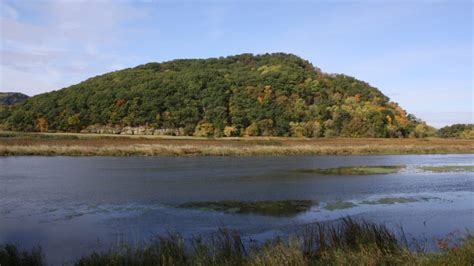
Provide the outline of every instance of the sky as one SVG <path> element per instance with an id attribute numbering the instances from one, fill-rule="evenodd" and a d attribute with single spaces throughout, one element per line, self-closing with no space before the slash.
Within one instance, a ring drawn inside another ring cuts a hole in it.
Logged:
<path id="1" fill-rule="evenodd" d="M 473 66 L 473 1 L 438 1 L 420 0 L 378 1 L 374 0 L 358 1 L 277 1 L 225 0 L 167 1 L 77 0 L 73 1 L 47 0 L 0 0 L 0 91 L 22 92 L 30 96 L 66 87 L 97 75 L 150 62 L 158 62 L 181 58 L 206 58 L 248 53 L 286 52 L 298 55 L 328 73 L 343 73 L 365 81 L 379 89 L 409 112 L 437 127 L 455 123 L 474 123 Z"/>

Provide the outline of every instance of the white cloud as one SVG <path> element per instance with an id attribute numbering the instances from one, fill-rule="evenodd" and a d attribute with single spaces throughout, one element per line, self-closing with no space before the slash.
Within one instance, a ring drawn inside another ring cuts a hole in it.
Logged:
<path id="1" fill-rule="evenodd" d="M 17 10 L 5 2 L 0 2 L 0 16 L 3 18 L 7 18 L 16 19 L 18 18 L 18 14 Z"/>
<path id="2" fill-rule="evenodd" d="M 34 94 L 60 88 L 80 81 L 88 76 L 107 71 L 111 61 L 119 65 L 124 57 L 114 53 L 114 49 L 119 48 L 123 40 L 127 38 L 129 29 L 123 25 L 131 21 L 148 18 L 147 12 L 129 2 L 103 1 L 46 1 L 42 2 L 1 2 L 0 30 L 1 36 L 0 61 L 0 90 L 5 91 L 14 90 Z"/>
<path id="3" fill-rule="evenodd" d="M 33 95 L 45 92 L 44 88 L 49 88 L 49 90 L 57 89 L 57 83 L 60 82 L 60 74 L 53 68 L 45 68 L 35 69 L 35 71 L 25 71 L 20 69 L 14 68 L 10 68 L 2 67 L 0 77 L 0 81 L 3 92 L 6 87 L 5 91 L 21 92 L 29 95 Z"/>
<path id="4" fill-rule="evenodd" d="M 441 127 L 455 123 L 463 123 L 470 124 L 468 123 L 474 124 L 474 117 L 472 112 L 441 112 L 423 111 L 419 111 L 417 114 L 425 120 L 428 124 L 437 128 L 441 128 Z"/>

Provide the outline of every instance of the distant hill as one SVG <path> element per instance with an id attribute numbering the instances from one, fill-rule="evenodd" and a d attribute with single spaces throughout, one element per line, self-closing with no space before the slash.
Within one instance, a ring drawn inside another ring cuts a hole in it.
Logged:
<path id="1" fill-rule="evenodd" d="M 207 136 L 284 136 L 329 137 L 334 136 L 357 137 L 405 137 L 423 132 L 427 126 L 404 110 L 381 92 L 367 83 L 345 75 L 324 73 L 307 61 L 292 54 L 276 53 L 259 55 L 245 54 L 217 58 L 176 60 L 160 63 L 150 63 L 94 77 L 75 85 L 56 91 L 35 96 L 10 108 L 4 108 L 0 116 L 0 122 L 5 129 L 23 131 L 59 131 L 133 134 L 161 134 Z"/>
<path id="2" fill-rule="evenodd" d="M 26 95 L 21 93 L 12 92 L 8 92 L 4 93 L 5 92 L 0 92 L 0 105 L 11 105 L 24 101 L 30 97 Z"/>

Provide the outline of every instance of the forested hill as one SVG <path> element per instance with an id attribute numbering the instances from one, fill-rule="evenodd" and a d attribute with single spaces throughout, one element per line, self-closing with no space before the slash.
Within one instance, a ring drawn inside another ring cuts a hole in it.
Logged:
<path id="1" fill-rule="evenodd" d="M 11 92 L 0 92 L 0 105 L 12 105 L 23 101 L 29 98 L 30 97 L 26 95 L 21 93 Z"/>
<path id="2" fill-rule="evenodd" d="M 78 84 L 56 91 L 35 96 L 20 104 L 3 109 L 0 113 L 0 122 L 4 129 L 20 131 L 77 131 L 141 134 L 163 134 L 209 136 L 295 136 L 318 137 L 326 136 L 369 137 L 395 137 L 425 134 L 426 125 L 410 115 L 375 88 L 364 82 L 345 75 L 323 73 L 309 62 L 291 54 L 277 53 L 260 55 L 245 54 L 221 58 L 177 60 L 161 63 L 150 63 L 94 77 Z"/>

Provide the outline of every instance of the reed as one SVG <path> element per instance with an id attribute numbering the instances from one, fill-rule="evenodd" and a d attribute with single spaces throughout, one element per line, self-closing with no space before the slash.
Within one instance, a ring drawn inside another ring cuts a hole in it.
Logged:
<path id="1" fill-rule="evenodd" d="M 170 234 L 155 238 L 143 245 L 134 247 L 124 244 L 112 248 L 108 251 L 100 253 L 95 252 L 71 262 L 76 265 L 233 265 L 388 265 L 471 265 L 474 261 L 474 238 L 471 234 L 467 234 L 453 242 L 449 238 L 438 240 L 438 252 L 411 251 L 406 242 L 401 240 L 385 226 L 364 221 L 345 218 L 338 222 L 331 224 L 318 223 L 302 227 L 296 234 L 287 238 L 275 238 L 259 244 L 245 242 L 239 232 L 227 229 L 221 229 L 213 235 L 205 237 L 197 237 L 187 240 L 178 234 Z M 11 251 L 12 245 L 0 246 L 0 265 L 47 265 L 40 254 L 35 250 L 28 252 Z"/>
<path id="2" fill-rule="evenodd" d="M 47 133 L 49 134 L 33 133 L 0 132 L 0 156 L 31 155 L 38 155 L 55 156 L 60 155 L 77 156 L 226 156 L 293 155 L 362 155 L 395 154 L 436 154 L 459 153 L 474 153 L 474 140 L 438 139 L 360 139 L 333 138 L 317 139 L 264 137 L 258 138 L 254 137 L 248 138 L 222 138 L 212 139 L 189 137 L 133 136 Z"/>

